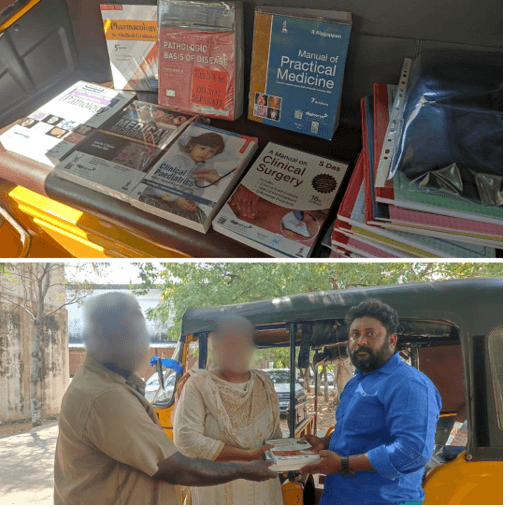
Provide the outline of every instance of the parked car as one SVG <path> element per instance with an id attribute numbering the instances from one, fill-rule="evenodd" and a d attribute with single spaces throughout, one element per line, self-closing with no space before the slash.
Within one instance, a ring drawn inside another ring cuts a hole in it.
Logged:
<path id="1" fill-rule="evenodd" d="M 277 392 L 279 403 L 280 413 L 285 415 L 287 409 L 289 405 L 290 395 L 290 369 L 266 369 L 265 371 L 274 383 L 276 394 Z M 297 381 L 295 384 L 295 405 L 299 405 L 307 400 L 307 396 L 305 390 L 301 384 Z"/>
<path id="2" fill-rule="evenodd" d="M 331 372 L 327 372 L 327 380 L 329 387 L 333 387 L 334 385 L 334 374 Z M 311 367 L 309 370 L 309 381 L 310 385 L 314 385 L 314 373 Z M 299 375 L 297 380 L 301 383 L 303 383 L 304 378 L 303 377 Z M 320 385 L 322 386 L 322 380 Z"/>

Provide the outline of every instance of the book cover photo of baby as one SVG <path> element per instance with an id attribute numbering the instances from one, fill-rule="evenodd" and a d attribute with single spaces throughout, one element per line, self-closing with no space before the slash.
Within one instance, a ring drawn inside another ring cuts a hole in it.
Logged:
<path id="1" fill-rule="evenodd" d="M 206 129 L 193 125 L 159 162 L 154 170 L 149 174 L 139 187 L 144 187 L 141 192 L 135 192 L 135 196 L 142 202 L 199 223 L 203 223 L 217 204 L 241 166 L 241 151 L 246 142 L 244 138 L 227 135 L 219 131 Z"/>

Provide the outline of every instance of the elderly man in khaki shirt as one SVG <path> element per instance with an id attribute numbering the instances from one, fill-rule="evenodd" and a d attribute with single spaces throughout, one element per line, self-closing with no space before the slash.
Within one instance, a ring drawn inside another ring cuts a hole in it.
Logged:
<path id="1" fill-rule="evenodd" d="M 84 339 L 87 352 L 85 361 L 78 370 L 65 394 L 62 405 L 55 459 L 55 479 L 54 504 L 179 504 L 180 496 L 178 485 L 203 486 L 218 484 L 241 478 L 256 481 L 263 481 L 278 475 L 268 469 L 269 463 L 260 461 L 241 463 L 224 463 L 186 457 L 179 453 L 173 443 L 163 431 L 153 408 L 144 397 L 144 382 L 134 374 L 146 359 L 149 343 L 145 320 L 136 298 L 124 293 L 112 292 L 90 299 L 85 308 L 85 324 Z"/>

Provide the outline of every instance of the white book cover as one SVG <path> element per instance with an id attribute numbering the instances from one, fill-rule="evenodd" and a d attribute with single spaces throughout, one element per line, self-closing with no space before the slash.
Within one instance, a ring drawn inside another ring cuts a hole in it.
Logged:
<path id="1" fill-rule="evenodd" d="M 140 101 L 134 101 L 126 107 L 85 140 L 56 166 L 55 174 L 62 178 L 75 182 L 119 199 L 127 201 L 130 193 L 175 140 L 182 134 L 191 122 L 196 120 L 197 116 L 189 113 L 183 113 L 164 107 Z"/>
<path id="2" fill-rule="evenodd" d="M 111 90 L 102 86 L 83 81 L 79 81 L 28 116 L 22 119 L 0 137 L 0 141 L 6 150 L 14 152 L 53 167 L 79 143 L 89 136 L 107 120 L 135 98 L 134 93 Z"/>
<path id="3" fill-rule="evenodd" d="M 132 205 L 203 233 L 207 232 L 214 217 L 229 196 L 257 149 L 257 139 L 204 125 L 193 123 L 171 147 L 168 151 L 148 173 L 131 193 L 129 200 Z"/>
<path id="4" fill-rule="evenodd" d="M 269 467 L 275 471 L 294 471 L 299 470 L 305 466 L 314 462 L 320 459 L 319 454 L 315 451 L 311 449 L 311 445 L 305 440 L 294 438 L 284 438 L 280 439 L 267 440 L 264 444 L 272 444 L 274 447 L 265 452 L 265 458 L 274 464 Z"/>
<path id="5" fill-rule="evenodd" d="M 158 44 L 157 5 L 141 5 L 101 4 L 100 8 L 104 26 L 104 30 L 115 88 L 121 90 L 158 91 Z"/>
<path id="6" fill-rule="evenodd" d="M 310 256 L 344 177 L 348 164 L 286 147 L 269 142 L 213 222 L 214 229 L 238 240 L 274 257 L 306 257 Z"/>

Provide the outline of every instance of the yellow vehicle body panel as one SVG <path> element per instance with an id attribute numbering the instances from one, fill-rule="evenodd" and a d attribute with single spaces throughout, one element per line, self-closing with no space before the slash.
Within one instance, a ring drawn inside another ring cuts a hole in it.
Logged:
<path id="1" fill-rule="evenodd" d="M 299 482 L 295 482 L 287 481 L 281 486 L 282 490 L 283 502 L 286 505 L 303 505 L 303 485 Z"/>
<path id="2" fill-rule="evenodd" d="M 429 505 L 444 504 L 485 505 L 501 505 L 503 501 L 503 461 L 466 461 L 464 452 L 454 460 L 443 464 L 431 471 L 427 477 L 423 486 L 426 496 L 424 503 Z"/>
<path id="3" fill-rule="evenodd" d="M 172 441 L 173 439 L 173 414 L 174 404 L 169 407 L 160 409 L 155 408 L 156 413 L 159 419 L 159 421 L 164 431 Z"/>
<path id="4" fill-rule="evenodd" d="M 189 257 L 185 254 L 169 247 L 164 248 L 153 242 L 98 218 L 21 186 L 14 186 L 7 182 L 0 182 L 0 199 L 5 207 L 20 224 L 32 232 L 32 237 L 48 237 L 71 256 L 78 258 L 116 257 L 139 258 L 143 257 L 164 258 Z"/>
<path id="5" fill-rule="evenodd" d="M 8 27 L 12 25 L 17 21 L 33 7 L 41 1 L 39 0 L 31 0 L 21 8 L 13 15 L 8 19 L 1 24 L 0 25 L 0 33 L 7 29 Z"/>

